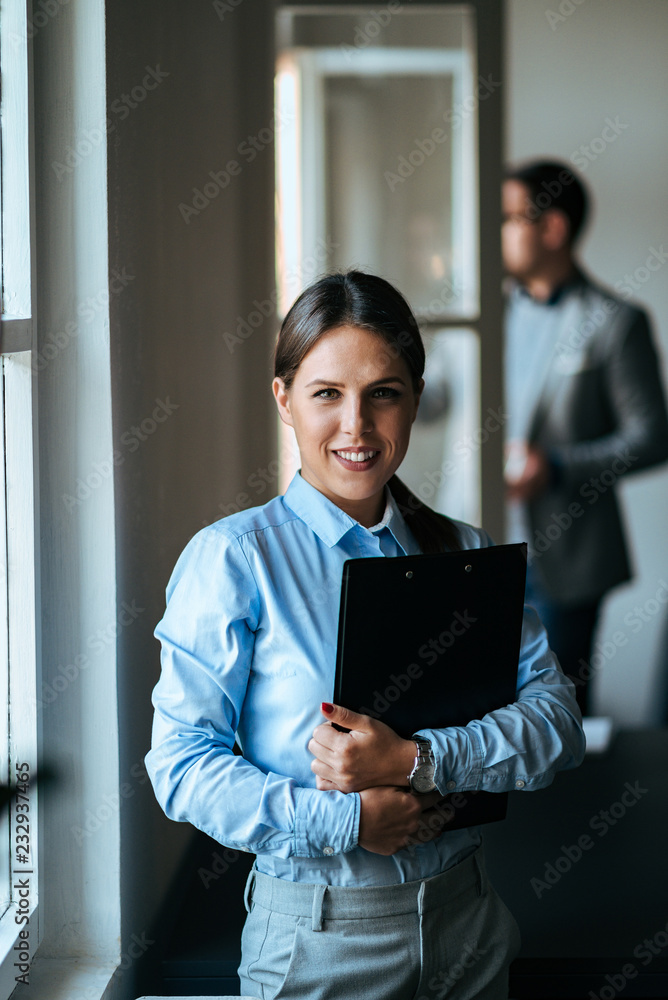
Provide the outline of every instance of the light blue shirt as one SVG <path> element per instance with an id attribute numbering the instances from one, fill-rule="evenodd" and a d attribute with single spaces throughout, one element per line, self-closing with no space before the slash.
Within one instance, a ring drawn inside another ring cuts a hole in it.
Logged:
<path id="1" fill-rule="evenodd" d="M 388 858 L 358 847 L 360 794 L 316 790 L 308 743 L 315 727 L 324 721 L 319 704 L 333 699 L 340 586 L 345 559 L 416 554 L 420 550 L 388 490 L 384 521 L 366 529 L 296 474 L 286 493 L 261 506 L 232 515 L 198 532 L 181 555 L 168 586 L 166 613 L 155 631 L 162 644 L 162 673 L 153 695 L 155 710 L 152 747 L 145 761 L 158 800 L 170 819 L 189 822 L 226 846 L 256 853 L 259 871 L 288 880 L 344 885 L 381 885 L 429 877 L 463 860 L 481 841 L 479 827 L 445 833 L 433 842 L 406 849 Z M 433 743 L 438 789 L 443 793 L 479 789 L 500 791 L 548 786 L 557 770 L 578 765 L 584 753 L 584 740 L 571 682 L 561 672 L 534 611 L 526 607 L 518 679 L 518 702 L 462 727 L 419 731 Z M 457 522 L 463 548 L 479 548 L 492 544 L 485 531 Z M 236 735 L 243 757 L 232 753 Z"/>
<path id="2" fill-rule="evenodd" d="M 531 437 L 531 424 L 541 400 L 549 372 L 555 367 L 560 368 L 572 361 L 577 353 L 573 350 L 568 351 L 569 337 L 576 343 L 582 339 L 582 329 L 585 301 L 582 296 L 583 284 L 578 274 L 546 301 L 535 300 L 522 285 L 516 285 L 508 298 L 505 326 L 505 357 L 504 368 L 507 423 L 505 432 L 507 441 L 529 441 Z M 506 540 L 512 542 L 529 541 L 533 536 L 526 503 L 511 500 L 506 507 Z"/>

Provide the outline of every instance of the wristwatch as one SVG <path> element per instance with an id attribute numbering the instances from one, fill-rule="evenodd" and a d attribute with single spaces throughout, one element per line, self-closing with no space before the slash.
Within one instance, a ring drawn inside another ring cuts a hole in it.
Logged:
<path id="1" fill-rule="evenodd" d="M 414 734 L 411 738 L 416 743 L 417 754 L 412 771 L 407 777 L 414 792 L 425 793 L 435 790 L 436 786 L 434 781 L 435 761 L 429 740 Z"/>

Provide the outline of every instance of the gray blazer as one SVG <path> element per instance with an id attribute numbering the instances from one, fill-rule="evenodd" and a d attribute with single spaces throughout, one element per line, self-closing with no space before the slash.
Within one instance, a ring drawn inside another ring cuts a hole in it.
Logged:
<path id="1" fill-rule="evenodd" d="M 528 504 L 531 564 L 554 600 L 569 604 L 593 602 L 611 588 L 631 577 L 629 558 L 615 490 L 619 478 L 668 459 L 668 417 L 656 353 L 646 313 L 583 276 L 574 294 L 580 295 L 582 323 L 560 332 L 554 357 L 546 371 L 529 426 L 529 441 L 543 448 L 555 465 L 554 481 L 546 493 Z"/>

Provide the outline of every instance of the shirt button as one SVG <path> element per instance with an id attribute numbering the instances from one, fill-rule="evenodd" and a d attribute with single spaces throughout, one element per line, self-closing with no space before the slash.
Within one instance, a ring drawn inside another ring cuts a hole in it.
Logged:
<path id="1" fill-rule="evenodd" d="M 323 854 L 326 856 L 330 856 L 334 855 L 334 848 L 330 846 L 326 846 L 323 850 Z"/>
<path id="2" fill-rule="evenodd" d="M 525 787 L 525 781 L 521 779 L 517 779 L 515 783 L 515 787 L 519 789 L 521 789 Z"/>
<path id="3" fill-rule="evenodd" d="M 455 789 L 456 787 L 456 782 L 453 780 L 449 780 L 446 784 L 446 788 L 451 791 Z"/>

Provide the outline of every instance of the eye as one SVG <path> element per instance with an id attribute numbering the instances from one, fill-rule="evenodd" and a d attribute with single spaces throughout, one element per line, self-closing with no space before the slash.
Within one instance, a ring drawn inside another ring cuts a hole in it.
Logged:
<path id="1" fill-rule="evenodd" d="M 395 389 L 389 386 L 380 386 L 373 390 L 374 396 L 381 399 L 386 399 L 398 397 L 402 394 Z"/>
<path id="2" fill-rule="evenodd" d="M 326 400 L 334 399 L 338 393 L 338 391 L 332 388 L 324 388 L 319 390 L 313 394 L 313 398 L 320 398 Z"/>

